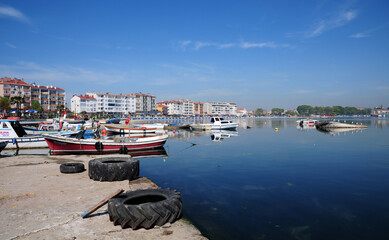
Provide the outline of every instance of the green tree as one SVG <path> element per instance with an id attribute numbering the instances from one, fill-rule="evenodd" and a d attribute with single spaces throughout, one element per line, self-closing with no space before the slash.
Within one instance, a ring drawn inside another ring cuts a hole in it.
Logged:
<path id="1" fill-rule="evenodd" d="M 0 108 L 2 111 L 6 110 L 6 111 L 10 109 L 10 102 L 8 98 L 2 97 L 0 95 Z"/>
<path id="2" fill-rule="evenodd" d="M 20 110 L 21 104 L 25 103 L 25 101 L 23 97 L 18 96 L 14 96 L 10 98 L 11 104 L 16 104 L 17 117 L 18 115 L 20 118 Z"/>
<path id="3" fill-rule="evenodd" d="M 298 110 L 299 115 L 307 116 L 314 113 L 314 108 L 312 106 L 306 105 L 301 105 L 297 107 L 297 112 Z"/>
<path id="4" fill-rule="evenodd" d="M 284 109 L 278 108 L 274 108 L 271 110 L 271 114 L 273 115 L 280 116 L 284 111 Z"/>
<path id="5" fill-rule="evenodd" d="M 255 114 L 258 116 L 263 116 L 264 114 L 264 110 L 262 108 L 258 108 L 257 110 L 256 108 Z"/>
<path id="6" fill-rule="evenodd" d="M 31 107 L 34 111 L 35 110 L 39 112 L 42 112 L 43 111 L 43 107 L 42 106 L 39 102 L 40 101 L 34 100 L 31 102 Z"/>

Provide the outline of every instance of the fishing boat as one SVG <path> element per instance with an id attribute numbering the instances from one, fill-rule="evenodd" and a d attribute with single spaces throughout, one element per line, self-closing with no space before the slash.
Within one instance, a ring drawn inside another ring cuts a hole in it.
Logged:
<path id="1" fill-rule="evenodd" d="M 138 127 L 130 128 L 126 125 L 114 125 L 104 124 L 106 131 L 114 133 L 124 134 L 129 133 L 155 133 L 157 130 L 157 128 Z"/>
<path id="2" fill-rule="evenodd" d="M 127 153 L 134 150 L 151 149 L 157 148 L 163 146 L 167 140 L 168 136 L 166 135 L 161 135 L 150 137 L 130 138 L 126 137 L 122 137 L 111 139 L 85 139 L 71 138 L 59 136 L 51 135 L 43 135 L 50 149 L 50 153 L 55 155 L 68 154 L 95 154 L 118 153 Z"/>

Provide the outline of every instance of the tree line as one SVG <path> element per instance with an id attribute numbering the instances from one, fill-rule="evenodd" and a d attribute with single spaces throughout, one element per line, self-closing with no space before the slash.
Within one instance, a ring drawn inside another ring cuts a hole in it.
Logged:
<path id="1" fill-rule="evenodd" d="M 315 106 L 315 107 L 307 105 L 301 105 L 297 107 L 297 112 L 295 111 L 286 111 L 285 113 L 285 110 L 281 108 L 273 108 L 271 111 L 270 115 L 277 116 L 289 115 L 291 116 L 298 115 L 302 116 L 317 115 L 333 115 L 331 116 L 338 115 L 370 115 L 372 110 L 372 109 L 368 108 L 364 109 L 358 109 L 355 107 L 349 107 L 335 106 L 331 107 L 329 106 L 325 107 Z M 256 116 L 262 116 L 266 115 L 266 111 L 261 108 L 257 108 L 255 112 Z"/>
<path id="2" fill-rule="evenodd" d="M 317 106 L 313 107 L 308 105 L 301 105 L 296 108 L 300 116 L 301 115 L 312 115 L 310 114 L 319 115 L 369 115 L 371 114 L 371 110 L 370 108 L 362 109 L 357 109 L 356 107 L 352 107 L 346 106 L 348 107 L 337 106 L 329 107 L 331 106 L 323 107 Z"/>

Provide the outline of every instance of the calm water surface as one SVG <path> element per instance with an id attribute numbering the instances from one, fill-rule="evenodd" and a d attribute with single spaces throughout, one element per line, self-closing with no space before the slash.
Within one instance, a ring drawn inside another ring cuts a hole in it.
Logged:
<path id="1" fill-rule="evenodd" d="M 389 225 L 389 120 L 367 119 L 347 120 L 361 122 L 370 128 L 360 131 L 326 134 L 313 129 L 298 129 L 295 120 L 249 120 L 239 120 L 240 127 L 236 133 L 196 133 L 176 131 L 169 140 L 165 148 L 169 156 L 164 162 L 162 158 L 149 158 L 141 159 L 141 175 L 149 177 L 163 188 L 168 187 L 180 191 L 182 195 L 184 216 L 194 223 L 204 235 L 211 239 L 388 239 Z"/>

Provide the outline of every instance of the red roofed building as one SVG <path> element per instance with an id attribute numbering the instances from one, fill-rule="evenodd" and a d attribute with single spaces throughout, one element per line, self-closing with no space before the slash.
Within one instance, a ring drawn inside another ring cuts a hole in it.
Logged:
<path id="1" fill-rule="evenodd" d="M 34 83 L 30 85 L 31 87 L 31 101 L 37 100 L 42 106 L 43 110 L 47 112 L 56 112 L 57 110 L 57 106 L 62 105 L 65 107 L 65 101 L 66 97 L 65 90 L 61 88 L 52 85 L 48 86 L 41 86 Z"/>
<path id="2" fill-rule="evenodd" d="M 5 97 L 9 99 L 16 96 L 24 98 L 24 102 L 26 102 L 21 105 L 21 109 L 27 106 L 30 106 L 32 101 L 37 101 L 41 104 L 44 111 L 50 111 L 54 112 L 57 111 L 57 105 L 65 105 L 65 90 L 54 86 L 41 86 L 34 84 L 36 83 L 30 84 L 26 83 L 23 79 L 18 79 L 16 78 L 12 79 L 8 77 L 4 77 L 0 79 L 0 96 Z M 12 106 L 10 107 L 14 108 L 17 106 Z"/>
<path id="3" fill-rule="evenodd" d="M 22 108 L 31 104 L 31 87 L 29 83 L 24 82 L 24 79 L 18 79 L 16 78 L 12 79 L 8 77 L 2 77 L 4 78 L 0 78 L 0 96 L 4 97 L 9 99 L 13 97 L 21 97 L 23 98 L 25 103 L 21 104 L 21 108 Z M 16 105 L 12 105 L 11 108 L 16 108 Z"/>
<path id="4" fill-rule="evenodd" d="M 71 100 L 71 110 L 76 114 L 80 113 L 84 111 L 88 113 L 92 113 L 96 112 L 96 109 L 97 101 L 93 96 L 85 95 L 74 95 Z"/>

